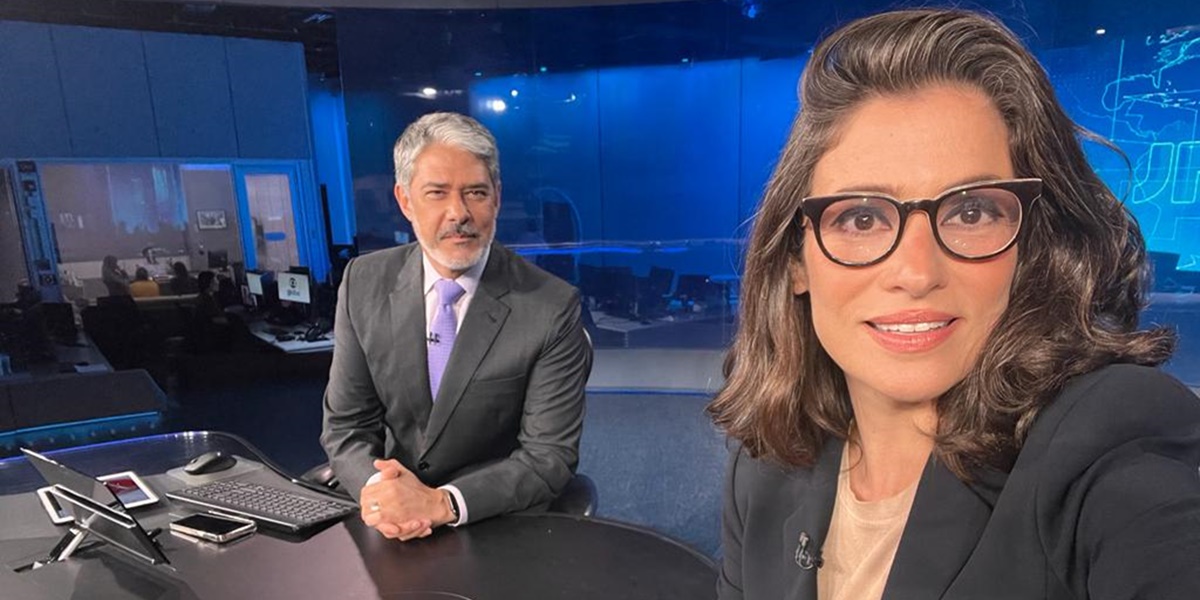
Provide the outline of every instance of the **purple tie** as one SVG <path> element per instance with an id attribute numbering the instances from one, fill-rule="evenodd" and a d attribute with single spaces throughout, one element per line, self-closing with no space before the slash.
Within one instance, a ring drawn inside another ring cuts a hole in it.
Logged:
<path id="1" fill-rule="evenodd" d="M 453 280 L 439 279 L 434 285 L 438 298 L 438 308 L 433 319 L 427 349 L 429 373 L 432 396 L 436 402 L 442 377 L 450 356 L 456 335 L 457 323 L 453 305 L 465 290 Z"/>

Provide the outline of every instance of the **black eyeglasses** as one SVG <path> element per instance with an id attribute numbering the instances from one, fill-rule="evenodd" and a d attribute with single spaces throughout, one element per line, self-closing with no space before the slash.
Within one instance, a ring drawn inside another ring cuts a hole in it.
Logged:
<path id="1" fill-rule="evenodd" d="M 918 210 L 928 215 L 934 237 L 943 250 L 952 256 L 966 260 L 985 260 L 1006 251 L 1015 243 L 1023 222 L 1023 216 L 1041 195 L 1042 179 L 1030 178 L 979 182 L 950 189 L 936 198 L 902 202 L 878 193 L 848 193 L 803 199 L 797 215 L 801 229 L 805 227 L 804 217 L 813 224 L 816 240 L 823 253 L 833 262 L 846 266 L 868 266 L 881 262 L 895 251 L 909 215 Z"/>

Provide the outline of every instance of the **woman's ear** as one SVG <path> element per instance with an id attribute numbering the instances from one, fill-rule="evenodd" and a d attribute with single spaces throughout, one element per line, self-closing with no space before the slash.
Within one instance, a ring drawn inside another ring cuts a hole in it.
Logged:
<path id="1" fill-rule="evenodd" d="M 799 296 L 808 292 L 809 288 L 806 268 L 800 260 L 795 258 L 790 260 L 789 265 L 789 272 L 793 294 Z"/>

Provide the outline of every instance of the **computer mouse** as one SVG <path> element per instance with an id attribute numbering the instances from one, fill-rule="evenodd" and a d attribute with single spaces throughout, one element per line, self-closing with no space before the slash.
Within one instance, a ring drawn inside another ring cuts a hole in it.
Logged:
<path id="1" fill-rule="evenodd" d="M 211 451 L 202 454 L 195 457 L 184 466 L 185 473 L 192 475 L 208 474 L 225 470 L 235 465 L 237 461 L 235 457 L 220 451 Z"/>

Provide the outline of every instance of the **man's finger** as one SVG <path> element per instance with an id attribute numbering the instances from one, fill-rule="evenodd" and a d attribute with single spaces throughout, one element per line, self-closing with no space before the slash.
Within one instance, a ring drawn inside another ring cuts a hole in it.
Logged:
<path id="1" fill-rule="evenodd" d="M 382 521 L 382 515 L 376 512 L 366 511 L 362 511 L 361 518 L 364 523 L 369 526 L 374 527 Z"/>
<path id="2" fill-rule="evenodd" d="M 403 472 L 402 468 L 398 469 L 389 466 L 384 468 L 383 470 L 378 471 L 379 476 L 372 485 L 378 484 L 384 481 L 394 480 L 400 478 Z"/>
<path id="3" fill-rule="evenodd" d="M 393 459 L 390 459 L 386 461 L 376 460 L 374 466 L 381 474 L 381 478 L 386 479 L 409 476 L 416 477 L 404 465 Z"/>
<path id="4" fill-rule="evenodd" d="M 375 459 L 372 464 L 377 471 L 394 470 L 404 470 L 403 465 L 398 461 L 394 459 L 389 459 L 385 460 L 379 459 Z"/>
<path id="5" fill-rule="evenodd" d="M 383 512 L 383 503 L 382 498 L 375 494 L 363 494 L 360 503 L 360 511 L 364 521 L 367 521 L 367 517 L 372 514 L 379 515 Z"/>
<path id="6" fill-rule="evenodd" d="M 374 526 L 376 530 L 386 537 L 392 539 L 399 538 L 402 533 L 401 529 L 394 524 L 389 522 L 381 522 Z"/>
<path id="7" fill-rule="evenodd" d="M 420 537 L 425 537 L 421 534 L 426 530 L 431 529 L 431 522 L 425 518 L 421 520 L 412 521 L 402 526 L 400 538 L 403 542 Z"/>

